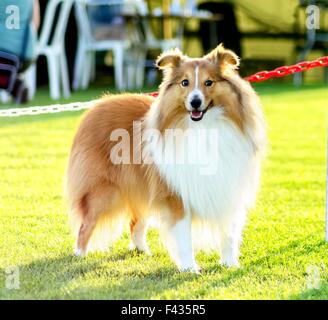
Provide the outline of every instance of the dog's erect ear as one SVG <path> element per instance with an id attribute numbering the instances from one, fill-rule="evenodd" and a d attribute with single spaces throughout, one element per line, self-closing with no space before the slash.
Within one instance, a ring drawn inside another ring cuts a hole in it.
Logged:
<path id="1" fill-rule="evenodd" d="M 229 66 L 234 69 L 237 69 L 239 65 L 239 58 L 233 51 L 224 48 L 223 44 L 220 44 L 208 54 L 204 57 L 206 58 L 212 62 L 224 67 Z"/>
<path id="2" fill-rule="evenodd" d="M 164 69 L 170 67 L 178 67 L 184 57 L 181 51 L 177 48 L 163 52 L 157 59 L 156 62 L 156 66 L 160 69 Z"/>

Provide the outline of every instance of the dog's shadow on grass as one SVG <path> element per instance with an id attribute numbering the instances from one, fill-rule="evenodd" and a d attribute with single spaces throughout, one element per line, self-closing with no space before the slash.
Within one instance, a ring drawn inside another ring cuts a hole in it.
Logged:
<path id="1" fill-rule="evenodd" d="M 326 283 L 319 283 L 317 288 L 309 288 L 304 290 L 297 294 L 293 294 L 289 296 L 289 299 L 294 300 L 327 300 L 328 294 L 328 284 Z"/>
<path id="2" fill-rule="evenodd" d="M 93 254 L 85 258 L 76 257 L 71 254 L 63 254 L 55 258 L 46 258 L 27 264 L 19 266 L 21 277 L 21 288 L 13 297 L 21 298 L 78 299 L 124 299 L 191 298 L 183 295 L 193 290 L 193 297 L 202 298 L 210 290 L 214 288 L 226 287 L 247 276 L 257 268 L 267 264 L 280 264 L 285 257 L 286 251 L 292 260 L 304 256 L 307 252 L 319 250 L 327 244 L 323 241 L 308 241 L 304 239 L 299 239 L 269 251 L 265 255 L 255 258 L 239 269 L 229 269 L 219 266 L 217 255 L 213 255 L 209 258 L 205 255 L 200 257 L 200 262 L 203 267 L 202 275 L 197 275 L 190 273 L 179 273 L 166 256 L 166 263 L 163 263 L 165 252 L 157 253 L 151 257 L 124 249 L 117 250 L 103 254 Z"/>
<path id="3" fill-rule="evenodd" d="M 319 241 L 307 238 L 300 238 L 300 239 L 292 241 L 285 245 L 281 246 L 269 251 L 264 256 L 256 257 L 247 264 L 237 269 L 233 269 L 225 273 L 223 277 L 212 282 L 212 286 L 217 288 L 224 285 L 226 287 L 242 278 L 255 273 L 259 270 L 259 276 L 261 276 L 261 267 L 270 268 L 278 265 L 286 267 L 289 264 L 297 264 L 297 266 L 303 270 L 304 279 L 304 283 L 306 283 L 307 275 L 306 271 L 307 267 L 312 266 L 312 262 L 308 258 L 309 264 L 304 267 L 304 256 L 320 252 L 324 246 L 328 248 L 327 242 L 323 240 Z M 322 296 L 322 291 L 328 292 L 328 288 L 327 284 L 323 284 L 317 289 L 301 290 L 298 294 L 294 293 L 285 297 L 292 300 L 299 299 L 310 299 Z M 207 270 L 208 272 L 216 270 L 212 267 Z M 286 262 L 286 253 L 289 259 Z"/>
<path id="4" fill-rule="evenodd" d="M 20 286 L 19 290 L 12 290 L 7 292 L 2 292 L 0 295 L 8 295 L 14 299 L 110 299 L 133 298 L 138 299 L 142 298 L 147 299 L 154 295 L 159 294 L 164 290 L 173 289 L 178 285 L 188 280 L 197 278 L 197 275 L 189 273 L 183 275 L 177 271 L 172 262 L 169 266 L 156 263 L 157 259 L 162 259 L 166 252 L 159 255 L 150 256 L 126 249 L 121 249 L 100 253 L 92 253 L 86 257 L 77 257 L 72 254 L 68 254 L 64 253 L 54 258 L 49 257 L 37 260 L 27 264 L 18 265 L 20 278 Z M 144 270 L 143 265 L 144 261 L 148 265 L 147 270 Z M 169 281 L 173 276 L 176 281 Z"/>

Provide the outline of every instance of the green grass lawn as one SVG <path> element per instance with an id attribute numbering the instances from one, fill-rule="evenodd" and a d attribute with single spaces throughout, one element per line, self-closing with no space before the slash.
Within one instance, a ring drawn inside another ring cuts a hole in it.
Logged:
<path id="1" fill-rule="evenodd" d="M 125 233 L 109 252 L 92 254 L 83 259 L 74 257 L 72 253 L 73 239 L 68 226 L 65 206 L 62 196 L 63 176 L 70 145 L 82 112 L 67 112 L 59 114 L 0 119 L 0 299 L 191 299 L 328 299 L 328 244 L 324 240 L 324 221 L 326 138 L 328 107 L 328 89 L 325 85 L 307 86 L 297 89 L 290 85 L 264 84 L 256 87 L 262 99 L 268 123 L 270 144 L 267 157 L 263 167 L 262 185 L 256 208 L 250 213 L 241 250 L 241 269 L 228 269 L 218 265 L 218 254 L 198 254 L 197 259 L 203 270 L 202 275 L 182 274 L 177 271 L 159 240 L 157 231 L 151 229 L 148 238 L 153 257 L 128 251 L 129 235 Z M 18 266 L 20 274 L 20 289 L 6 289 L 6 271 L 9 266 Z M 94 88 L 83 93 L 75 93 L 69 101 L 86 101 L 100 96 L 104 88 Z M 33 103 L 37 105 L 51 104 L 46 92 L 41 91 Z M 319 288 L 308 286 L 315 281 Z M 314 274 L 318 276 L 318 281 L 313 280 Z"/>

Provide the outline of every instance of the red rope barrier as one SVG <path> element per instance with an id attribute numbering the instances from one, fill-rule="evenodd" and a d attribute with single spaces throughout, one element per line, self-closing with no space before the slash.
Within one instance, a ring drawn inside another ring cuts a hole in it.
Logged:
<path id="1" fill-rule="evenodd" d="M 247 81 L 252 82 L 261 82 L 273 77 L 281 77 L 289 75 L 297 72 L 301 72 L 317 67 L 321 67 L 328 66 L 328 56 L 326 56 L 317 59 L 313 61 L 306 61 L 298 63 L 294 65 L 288 66 L 283 66 L 275 69 L 271 71 L 264 71 L 258 72 L 252 75 L 245 78 Z"/>
<path id="2" fill-rule="evenodd" d="M 254 74 L 244 79 L 250 82 L 261 82 L 273 77 L 281 77 L 296 73 L 297 72 L 301 72 L 317 67 L 324 67 L 328 66 L 328 56 L 325 56 L 312 61 L 306 61 L 300 62 L 294 65 L 288 66 L 282 66 L 275 69 L 271 71 L 261 71 Z M 158 97 L 158 92 L 153 92 L 148 94 L 154 97 Z"/>

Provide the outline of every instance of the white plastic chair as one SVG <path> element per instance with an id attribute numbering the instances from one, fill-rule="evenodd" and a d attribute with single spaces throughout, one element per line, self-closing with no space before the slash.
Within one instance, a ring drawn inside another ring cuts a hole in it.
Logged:
<path id="1" fill-rule="evenodd" d="M 126 82 L 124 78 L 124 64 L 128 51 L 131 47 L 131 41 L 128 39 L 114 39 L 96 40 L 93 36 L 87 10 L 87 6 L 113 6 L 122 5 L 122 1 L 100 0 L 95 1 L 85 0 L 75 0 L 75 11 L 79 34 L 78 47 L 75 63 L 73 85 L 74 90 L 81 88 L 86 89 L 94 72 L 93 65 L 94 67 L 94 54 L 98 51 L 113 51 L 114 75 L 116 88 L 120 90 L 126 88 Z M 123 4 L 126 5 L 126 0 Z"/>
<path id="2" fill-rule="evenodd" d="M 182 49 L 183 36 L 184 26 L 184 22 L 178 22 L 176 33 L 174 38 L 168 39 L 160 38 L 156 38 L 153 33 L 148 20 L 144 20 L 144 25 L 147 47 L 149 49 L 160 49 L 161 51 L 165 51 L 173 48 L 177 48 Z M 140 3 L 139 7 L 139 11 L 141 15 L 146 15 L 149 13 L 147 5 L 144 1 L 139 1 Z M 183 13 L 183 7 L 180 7 L 179 4 L 180 1 L 174 1 L 171 7 L 171 11 L 173 8 L 175 13 Z"/>
<path id="3" fill-rule="evenodd" d="M 52 99 L 56 100 L 61 97 L 61 88 L 64 97 L 70 97 L 70 92 L 69 79 L 67 65 L 65 50 L 65 33 L 69 16 L 74 0 L 49 0 L 46 9 L 43 25 L 38 43 L 36 49 L 36 56 L 45 56 L 47 60 L 48 72 L 50 91 L 50 95 Z M 29 92 L 30 98 L 32 98 L 36 90 L 36 64 L 33 64 L 27 71 L 25 77 Z M 59 13 L 55 23 L 55 15 L 58 7 L 59 7 Z"/>
<path id="4" fill-rule="evenodd" d="M 149 13 L 147 2 L 143 0 L 134 0 L 130 2 L 130 6 L 128 1 L 124 1 L 124 9 L 130 14 L 134 14 L 141 17 L 141 26 L 142 30 L 135 30 L 138 34 L 133 41 L 133 50 L 130 50 L 130 63 L 127 63 L 127 88 L 139 88 L 143 86 L 144 82 L 146 58 L 148 50 L 157 49 L 163 52 L 169 49 L 178 47 L 178 48 L 182 49 L 184 23 L 182 22 L 178 23 L 177 31 L 172 39 L 156 38 L 153 32 L 148 18 L 142 18 Z M 178 4 L 179 0 L 176 0 L 174 5 L 175 7 L 175 13 L 182 9 L 181 5 L 178 9 Z M 137 24 L 135 27 L 138 28 Z"/>
<path id="5" fill-rule="evenodd" d="M 3 103 L 8 103 L 10 101 L 10 97 L 8 93 L 4 90 L 0 90 L 0 102 Z"/>
<path id="6" fill-rule="evenodd" d="M 184 22 L 180 21 L 177 26 L 177 29 L 173 38 L 169 39 L 160 38 L 156 38 L 152 30 L 150 22 L 147 18 L 142 18 L 142 25 L 144 32 L 143 46 L 143 50 L 139 50 L 139 56 L 137 61 L 136 68 L 131 73 L 135 75 L 137 86 L 141 87 L 144 82 L 145 70 L 146 58 L 148 50 L 159 50 L 163 52 L 173 48 L 178 48 L 182 49 L 183 40 Z M 136 4 L 136 9 L 135 13 L 140 15 L 141 17 L 146 16 L 149 14 L 148 6 L 145 0 L 135 0 Z M 176 13 L 182 13 L 178 12 L 184 8 L 180 5 L 180 1 L 175 0 L 171 7 L 171 10 L 175 10 Z"/>

